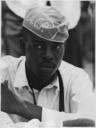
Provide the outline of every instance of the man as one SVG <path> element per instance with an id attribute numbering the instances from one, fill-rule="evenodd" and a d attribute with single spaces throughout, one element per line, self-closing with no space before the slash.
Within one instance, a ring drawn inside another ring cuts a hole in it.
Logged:
<path id="1" fill-rule="evenodd" d="M 23 35 L 27 35 L 23 37 L 23 38 L 26 43 L 26 57 L 15 58 L 10 56 L 6 56 L 2 58 L 2 65 L 1 75 L 2 73 L 1 80 L 2 81 L 1 88 L 1 110 L 8 113 L 13 122 L 22 122 L 28 121 L 35 118 L 41 121 L 64 121 L 64 127 L 69 125 L 70 119 L 74 119 L 78 118 L 71 113 L 83 114 L 87 114 L 88 112 L 87 106 L 88 100 L 92 94 L 92 86 L 88 76 L 83 70 L 73 66 L 63 61 L 62 60 L 64 54 L 65 48 L 65 43 L 68 37 L 68 24 L 65 17 L 60 14 L 55 8 L 46 6 L 41 8 L 37 7 L 31 8 L 27 13 L 23 22 L 23 26 L 22 31 Z M 86 120 L 85 118 L 85 126 L 94 126 L 94 121 L 90 119 Z M 76 126 L 82 124 L 80 122 L 75 125 L 73 120 L 72 126 Z M 66 120 L 69 120 L 69 122 L 66 123 Z M 78 116 L 79 118 L 83 116 Z"/>

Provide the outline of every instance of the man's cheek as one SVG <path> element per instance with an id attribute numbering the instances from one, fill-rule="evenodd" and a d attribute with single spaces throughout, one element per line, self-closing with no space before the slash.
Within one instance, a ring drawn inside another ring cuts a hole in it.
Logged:
<path id="1" fill-rule="evenodd" d="M 55 61 L 58 63 L 60 63 L 63 58 L 63 55 L 58 55 L 55 57 Z"/>

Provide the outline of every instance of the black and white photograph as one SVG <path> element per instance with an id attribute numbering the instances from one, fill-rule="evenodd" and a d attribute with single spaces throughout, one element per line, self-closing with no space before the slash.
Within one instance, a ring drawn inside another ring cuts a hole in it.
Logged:
<path id="1" fill-rule="evenodd" d="M 0 128 L 53 128 L 76 127 L 96 127 L 96 85 L 95 74 L 96 56 L 95 43 L 96 39 L 95 36 L 96 0 L 85 0 L 87 1 L 80 0 L 0 0 L 0 26 L 1 30 L 0 41 L 1 54 L 0 61 L 0 105 L 1 109 L 0 114 Z"/>

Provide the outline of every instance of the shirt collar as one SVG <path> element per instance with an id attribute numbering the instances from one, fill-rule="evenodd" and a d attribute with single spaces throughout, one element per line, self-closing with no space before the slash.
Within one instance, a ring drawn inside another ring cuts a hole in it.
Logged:
<path id="1" fill-rule="evenodd" d="M 19 63 L 18 67 L 15 78 L 14 87 L 20 88 L 24 88 L 22 87 L 26 86 L 30 89 L 27 78 L 26 74 L 25 70 L 26 72 L 25 67 L 25 59 L 26 61 L 25 56 L 22 61 Z M 53 88 L 51 87 L 56 87 L 58 91 L 59 89 L 59 80 L 57 75 L 56 79 L 47 86 L 46 85 L 45 89 Z"/>
<path id="2" fill-rule="evenodd" d="M 59 92 L 59 81 L 58 76 L 53 80 L 55 81 L 52 81 L 49 85 L 45 87 L 45 89 L 49 89 L 55 87 L 56 87 Z"/>

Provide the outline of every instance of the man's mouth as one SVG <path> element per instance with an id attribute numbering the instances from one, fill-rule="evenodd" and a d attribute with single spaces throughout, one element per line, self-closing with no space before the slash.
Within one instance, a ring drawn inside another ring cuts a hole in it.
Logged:
<path id="1" fill-rule="evenodd" d="M 54 65 L 50 63 L 45 63 L 41 65 L 41 69 L 45 71 L 52 71 L 54 69 Z"/>

